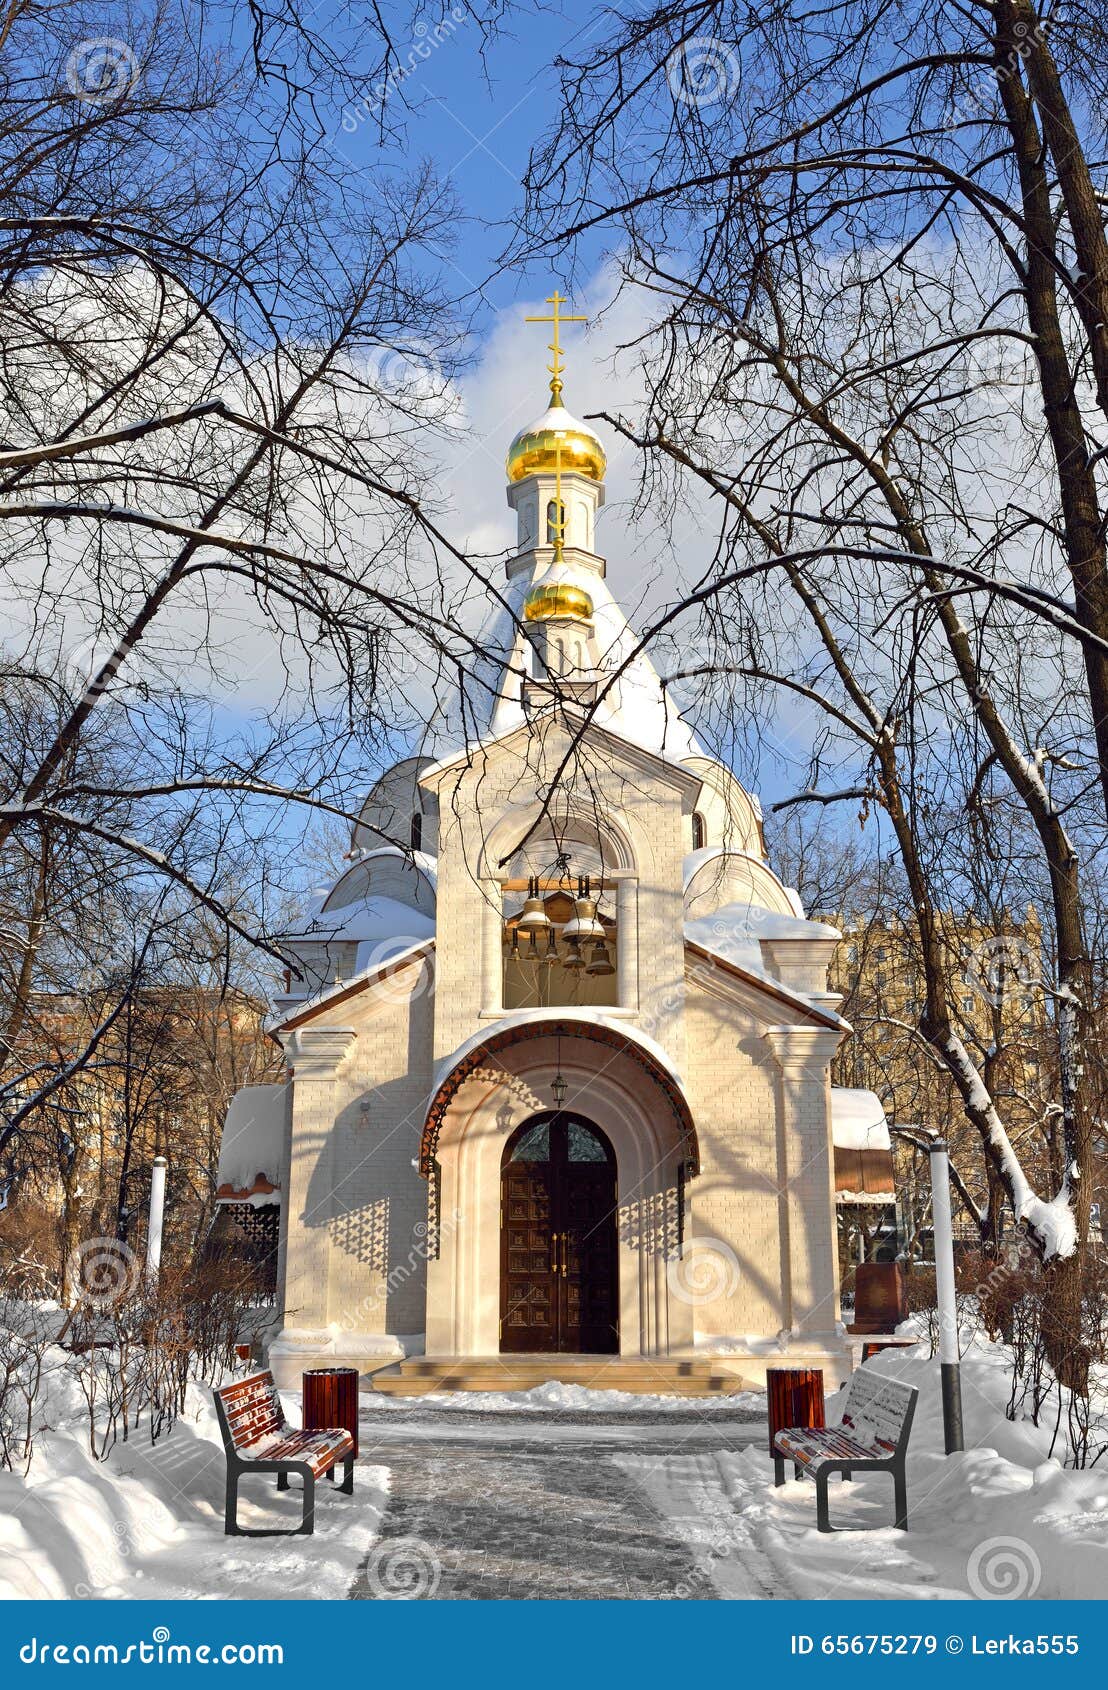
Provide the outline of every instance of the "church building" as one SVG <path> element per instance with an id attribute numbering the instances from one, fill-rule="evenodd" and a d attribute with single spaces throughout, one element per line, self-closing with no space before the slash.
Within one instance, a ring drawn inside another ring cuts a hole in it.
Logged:
<path id="1" fill-rule="evenodd" d="M 847 1027 L 826 981 L 838 930 L 810 919 L 766 859 L 758 805 L 681 716 L 609 591 L 596 537 L 607 466 L 601 438 L 564 408 L 555 294 L 551 404 L 509 447 L 506 490 L 519 535 L 489 643 L 504 653 L 482 716 L 383 773 L 361 807 L 348 866 L 287 941 L 304 975 L 274 1001 L 270 1029 L 287 1056 L 287 1082 L 240 1092 L 226 1119 L 219 1200 L 279 1217 L 278 1289 L 282 1316 L 268 1358 L 280 1385 L 296 1386 L 307 1365 L 353 1365 L 379 1389 L 410 1393 L 448 1386 L 512 1389 L 550 1378 L 645 1391 L 719 1391 L 760 1385 L 770 1364 L 824 1367 L 829 1388 L 850 1373 L 852 1349 L 839 1312 L 831 1059 Z"/>

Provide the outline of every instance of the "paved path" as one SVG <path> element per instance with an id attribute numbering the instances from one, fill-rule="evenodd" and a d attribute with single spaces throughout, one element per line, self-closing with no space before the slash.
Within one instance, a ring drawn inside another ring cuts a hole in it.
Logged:
<path id="1" fill-rule="evenodd" d="M 381 1534 L 349 1593 L 357 1600 L 421 1596 L 442 1599 L 714 1599 L 704 1556 L 696 1556 L 651 1499 L 658 1470 L 687 1461 L 689 1453 L 738 1448 L 763 1435 L 761 1417 L 712 1405 L 673 1414 L 487 1413 L 408 1406 L 362 1422 L 361 1458 L 390 1468 L 389 1501 Z"/>

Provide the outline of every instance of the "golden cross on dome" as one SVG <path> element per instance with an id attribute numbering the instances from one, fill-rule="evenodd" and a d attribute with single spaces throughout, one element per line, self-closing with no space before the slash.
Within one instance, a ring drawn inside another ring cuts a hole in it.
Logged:
<path id="1" fill-rule="evenodd" d="M 561 404 L 563 386 L 561 375 L 564 368 L 559 335 L 560 324 L 568 322 L 589 322 L 586 315 L 561 315 L 559 309 L 561 304 L 569 303 L 568 299 L 556 292 L 544 301 L 552 306 L 553 314 L 549 316 L 531 316 L 524 318 L 527 323 L 553 324 L 553 338 L 548 348 L 553 352 L 553 362 L 547 366 L 551 374 L 550 388 L 552 404 L 556 406 Z"/>

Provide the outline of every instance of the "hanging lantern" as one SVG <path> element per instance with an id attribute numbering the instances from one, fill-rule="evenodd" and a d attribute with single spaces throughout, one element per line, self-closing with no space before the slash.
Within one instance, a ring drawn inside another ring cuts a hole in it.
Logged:
<path id="1" fill-rule="evenodd" d="M 561 1071 L 560 1057 L 561 1035 L 559 1031 L 556 1047 L 556 1072 L 551 1084 L 551 1090 L 555 1106 L 560 1109 L 565 1100 L 568 1089 L 568 1085 Z"/>
<path id="2" fill-rule="evenodd" d="M 615 968 L 611 960 L 607 945 L 602 939 L 594 944 L 591 956 L 586 967 L 586 973 L 591 976 L 610 976 L 615 972 Z"/>

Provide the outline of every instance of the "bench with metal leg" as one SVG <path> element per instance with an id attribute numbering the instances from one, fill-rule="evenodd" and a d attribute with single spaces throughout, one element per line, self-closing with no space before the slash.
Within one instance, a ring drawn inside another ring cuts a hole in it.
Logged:
<path id="1" fill-rule="evenodd" d="M 315 1481 L 325 1473 L 333 1479 L 337 1463 L 343 1462 L 343 1494 L 353 1493 L 354 1443 L 350 1433 L 342 1427 L 303 1431 L 288 1425 L 271 1373 L 262 1372 L 213 1392 L 226 1457 L 225 1534 L 246 1536 L 309 1535 L 314 1531 Z M 289 1474 L 299 1474 L 303 1481 L 303 1516 L 297 1528 L 241 1528 L 237 1522 L 238 1483 L 245 1472 L 276 1473 L 278 1491 L 289 1489 Z"/>
<path id="2" fill-rule="evenodd" d="M 796 1478 L 809 1474 L 816 1480 L 817 1528 L 823 1532 L 833 1531 L 829 1518 L 828 1481 L 832 1472 L 840 1472 L 846 1480 L 856 1471 L 888 1471 L 894 1479 L 895 1526 L 906 1531 L 908 1522 L 906 1471 L 906 1454 L 918 1391 L 863 1367 L 851 1376 L 839 1423 L 827 1428 L 787 1428 L 776 1433 L 774 1440 L 775 1485 L 784 1484 L 784 1461 L 791 1458 Z"/>

